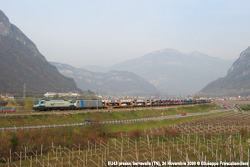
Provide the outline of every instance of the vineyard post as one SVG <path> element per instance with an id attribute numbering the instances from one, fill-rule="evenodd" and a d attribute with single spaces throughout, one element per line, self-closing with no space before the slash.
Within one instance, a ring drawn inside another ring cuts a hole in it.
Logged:
<path id="1" fill-rule="evenodd" d="M 22 152 L 20 152 L 20 167 L 22 166 Z"/>
<path id="2" fill-rule="evenodd" d="M 93 154 L 92 150 L 93 152 L 92 148 L 93 149 L 91 144 L 91 152 L 90 150 L 91 155 L 90 153 L 92 159 Z"/>
<path id="3" fill-rule="evenodd" d="M 60 158 L 62 156 L 61 145 L 59 145 L 60 154 Z"/>
<path id="4" fill-rule="evenodd" d="M 32 167 L 32 156 L 30 156 L 30 167 Z"/>
<path id="5" fill-rule="evenodd" d="M 161 150 L 163 150 L 163 143 L 164 145 L 163 140 L 162 138 L 161 145 Z"/>
<path id="6" fill-rule="evenodd" d="M 41 156 L 42 158 L 43 150 L 42 152 L 43 145 L 41 143 Z"/>
<path id="7" fill-rule="evenodd" d="M 169 161 L 171 161 L 171 151 L 170 149 L 169 158 L 170 156 Z"/>
<path id="8" fill-rule="evenodd" d="M 188 135 L 188 142 L 190 146 L 190 135 Z"/>
<path id="9" fill-rule="evenodd" d="M 209 151 L 208 140 L 207 141 L 207 154 Z"/>
<path id="10" fill-rule="evenodd" d="M 219 138 L 217 138 L 217 149 L 218 151 L 219 139 Z"/>
<path id="11" fill-rule="evenodd" d="M 88 150 L 86 150 L 86 164 L 87 166 L 88 154 Z"/>
<path id="12" fill-rule="evenodd" d="M 68 164 L 72 163 L 71 162 L 71 154 L 69 150 L 69 153 Z"/>
<path id="13" fill-rule="evenodd" d="M 52 141 L 52 150 L 54 154 L 54 145 Z"/>
<path id="14" fill-rule="evenodd" d="M 170 145 L 168 145 L 168 156 L 170 156 L 170 150 L 171 152 L 170 148 Z M 164 148 L 164 153 L 165 151 L 165 146 Z"/>
<path id="15" fill-rule="evenodd" d="M 37 149 L 36 151 L 36 165 L 37 163 Z"/>
<path id="16" fill-rule="evenodd" d="M 188 162 L 188 158 L 187 147 L 186 150 L 186 162 Z"/>
<path id="17" fill-rule="evenodd" d="M 198 152 L 200 156 L 201 143 L 200 139 L 199 137 L 199 141 Z"/>
<path id="18" fill-rule="evenodd" d="M 107 155 L 109 155 L 110 149 L 109 151 L 110 147 L 110 141 L 108 139 L 107 148 Z"/>
<path id="19" fill-rule="evenodd" d="M 190 141 L 188 141 L 189 152 L 191 148 Z M 190 139 L 189 139 L 190 140 Z"/>
<path id="20" fill-rule="evenodd" d="M 241 159 L 241 143 L 239 143 L 239 151 L 240 161 Z"/>
<path id="21" fill-rule="evenodd" d="M 79 143 L 79 151 L 78 149 L 79 153 L 79 157 L 80 155 L 80 147 L 81 145 Z"/>
<path id="22" fill-rule="evenodd" d="M 85 154 L 83 152 L 82 157 L 82 163 L 84 167 L 85 165 Z"/>
<path id="23" fill-rule="evenodd" d="M 10 160 L 9 158 L 11 164 L 11 148 L 10 150 Z"/>
<path id="24" fill-rule="evenodd" d="M 233 149 L 235 146 L 234 137 L 233 140 Z"/>
<path id="25" fill-rule="evenodd" d="M 48 153 L 48 161 L 47 162 L 49 167 L 50 156 L 49 158 L 49 151 Z"/>
<path id="26" fill-rule="evenodd" d="M 212 153 L 213 153 L 213 145 L 212 138 L 211 136 L 211 141 Z M 212 155 L 213 158 L 213 154 Z"/>
<path id="27" fill-rule="evenodd" d="M 150 145 L 149 136 L 147 134 L 147 141 L 149 150 L 150 149 Z"/>
<path id="28" fill-rule="evenodd" d="M 194 148 L 193 151 L 194 149 L 194 153 L 195 155 L 196 146 L 195 142 L 194 144 Z"/>
<path id="29" fill-rule="evenodd" d="M 95 155 L 96 153 L 96 140 L 95 142 Z"/>
<path id="30" fill-rule="evenodd" d="M 239 149 L 240 151 L 240 161 L 244 160 L 243 159 L 243 154 L 244 156 L 243 152 L 242 147 L 241 145 Z"/>
<path id="31" fill-rule="evenodd" d="M 204 143 L 205 145 L 205 134 L 203 130 L 203 135 Z"/>
<path id="32" fill-rule="evenodd" d="M 230 163 L 232 159 L 231 154 L 231 147 L 230 150 Z"/>
<path id="33" fill-rule="evenodd" d="M 56 148 L 56 162 L 58 160 L 57 157 L 58 150 Z"/>
<path id="34" fill-rule="evenodd" d="M 183 153 L 183 145 L 181 145 L 181 157 Z"/>
<path id="35" fill-rule="evenodd" d="M 197 143 L 198 137 L 196 133 L 196 140 L 195 144 L 197 145 Z"/>
<path id="36" fill-rule="evenodd" d="M 26 154 L 27 150 L 25 146 L 25 161 L 27 159 Z"/>
<path id="37" fill-rule="evenodd" d="M 216 159 L 218 163 L 218 150 L 216 150 Z"/>
<path id="38" fill-rule="evenodd" d="M 102 153 L 102 160 L 101 164 L 103 165 L 100 166 L 104 166 L 104 155 Z"/>
<path id="39" fill-rule="evenodd" d="M 107 159 L 107 149 L 109 148 L 105 148 L 104 159 L 105 163 Z"/>
<path id="40" fill-rule="evenodd" d="M 154 148 L 152 149 L 153 155 L 153 162 L 155 159 L 155 153 Z"/>
<path id="41" fill-rule="evenodd" d="M 123 156 L 123 143 L 121 143 L 121 155 L 120 153 L 121 160 L 122 162 Z"/>
<path id="42" fill-rule="evenodd" d="M 249 162 L 249 148 L 248 150 L 248 164 Z"/>

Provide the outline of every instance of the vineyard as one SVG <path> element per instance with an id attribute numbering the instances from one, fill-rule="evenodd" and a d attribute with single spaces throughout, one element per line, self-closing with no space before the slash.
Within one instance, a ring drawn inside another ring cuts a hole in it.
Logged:
<path id="1" fill-rule="evenodd" d="M 250 145 L 248 142 L 250 123 L 250 113 L 229 113 L 219 116 L 211 118 L 204 118 L 170 126 L 141 131 L 124 132 L 118 137 L 113 137 L 106 140 L 101 140 L 93 142 L 88 142 L 84 145 L 75 145 L 71 148 L 67 148 L 59 145 L 55 146 L 53 143 L 49 146 L 41 146 L 39 150 L 23 150 L 23 152 L 15 153 L 10 152 L 8 158 L 2 159 L 7 166 L 70 166 L 74 167 L 116 166 L 116 163 L 122 163 L 127 166 L 141 165 L 156 166 L 160 164 L 168 166 L 169 161 L 185 163 L 210 162 L 218 163 L 223 162 L 249 162 L 249 151 Z"/>

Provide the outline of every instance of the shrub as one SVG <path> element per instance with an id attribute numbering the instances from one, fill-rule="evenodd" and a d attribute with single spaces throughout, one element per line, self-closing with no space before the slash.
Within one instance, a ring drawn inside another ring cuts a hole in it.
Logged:
<path id="1" fill-rule="evenodd" d="M 129 132 L 129 137 L 132 138 L 138 138 L 142 136 L 142 131 L 138 130 L 134 130 Z"/>
<path id="2" fill-rule="evenodd" d="M 165 135 L 165 136 L 170 137 L 176 137 L 180 135 L 180 134 L 175 128 L 171 127 L 164 127 L 164 130 L 163 128 Z"/>
<path id="3" fill-rule="evenodd" d="M 249 132 L 247 128 L 241 128 L 239 133 L 241 133 L 239 134 L 243 137 L 242 138 L 248 137 L 249 136 Z"/>
<path id="4" fill-rule="evenodd" d="M 8 104 L 8 102 L 2 99 L 0 99 L 0 106 L 4 106 Z"/>

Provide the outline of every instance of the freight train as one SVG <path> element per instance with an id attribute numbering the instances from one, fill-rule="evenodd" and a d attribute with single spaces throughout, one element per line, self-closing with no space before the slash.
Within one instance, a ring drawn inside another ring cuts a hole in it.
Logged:
<path id="1" fill-rule="evenodd" d="M 116 108 L 122 108 L 143 107 L 164 106 L 182 105 L 197 104 L 205 103 L 209 103 L 212 101 L 209 99 L 182 99 L 178 100 L 168 99 L 155 99 L 153 100 L 74 100 L 76 101 L 68 100 L 41 100 L 34 103 L 33 108 L 34 110 L 39 111 L 61 110 L 78 110 L 87 109 Z"/>

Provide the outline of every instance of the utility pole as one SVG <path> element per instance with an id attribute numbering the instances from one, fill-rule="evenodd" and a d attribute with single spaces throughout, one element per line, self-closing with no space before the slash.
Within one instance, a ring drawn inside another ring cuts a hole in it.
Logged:
<path id="1" fill-rule="evenodd" d="M 26 85 L 24 82 L 23 89 L 23 98 L 25 98 Z"/>
<path id="2" fill-rule="evenodd" d="M 98 95 L 98 89 L 97 91 L 97 111 L 98 109 L 99 102 Z"/>

